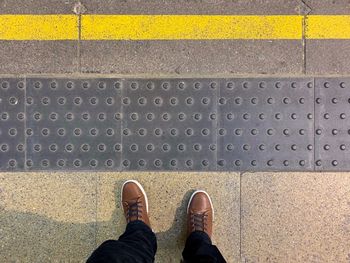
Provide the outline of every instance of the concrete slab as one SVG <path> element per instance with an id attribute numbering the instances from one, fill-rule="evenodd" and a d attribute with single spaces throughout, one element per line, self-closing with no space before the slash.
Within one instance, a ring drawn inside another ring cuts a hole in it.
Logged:
<path id="1" fill-rule="evenodd" d="M 0 14 L 66 14 L 73 13 L 73 9 L 74 5 L 78 0 L 31 0 L 26 1 L 16 0 L 0 0 Z"/>
<path id="2" fill-rule="evenodd" d="M 306 40 L 306 74 L 349 74 L 350 70 L 350 65 L 349 61 L 350 57 L 349 50 L 350 44 L 348 40 Z M 311 15 L 348 15 L 350 12 L 350 4 L 348 0 L 326 0 L 322 1 L 314 0 L 304 0 L 305 4 L 309 6 Z"/>
<path id="3" fill-rule="evenodd" d="M 69 73 L 78 72 L 78 41 L 0 41 L 0 73 L 7 74 L 36 73 Z"/>
<path id="4" fill-rule="evenodd" d="M 150 74 L 154 75 L 171 74 L 180 74 L 184 75 L 197 74 L 247 74 L 251 73 L 260 74 L 297 74 L 302 72 L 303 59 L 302 58 L 303 50 L 301 41 L 266 41 L 262 40 L 256 41 L 247 40 L 243 41 L 238 40 L 234 41 L 214 40 L 209 41 L 85 41 L 81 43 L 81 71 L 85 73 L 106 73 L 129 74 Z"/>
<path id="5" fill-rule="evenodd" d="M 242 174 L 241 181 L 242 208 L 241 212 L 242 232 L 242 262 L 348 262 L 350 257 L 349 250 L 350 234 L 350 173 L 254 173 Z"/>
<path id="6" fill-rule="evenodd" d="M 70 73 L 78 71 L 78 41 L 0 41 L 0 73 L 8 74 L 35 73 Z M 73 10 L 76 0 L 31 0 L 27 1 L 15 0 L 0 0 L 0 14 L 74 14 Z"/>
<path id="7" fill-rule="evenodd" d="M 96 178 L 94 174 L 78 173 L 2 173 L 0 177 L 0 231 L 1 235 L 0 244 L 0 257 L 2 262 L 67 262 L 80 262 L 86 258 L 95 247 L 96 189 Z"/>
<path id="8" fill-rule="evenodd" d="M 138 42 L 123 41 L 119 42 L 82 42 L 82 63 L 81 70 L 86 73 L 151 74 L 214 74 L 218 73 L 227 74 L 245 74 L 249 73 L 264 74 L 296 74 L 301 72 L 302 56 L 302 46 L 301 41 L 181 41 L 154 41 Z M 144 2 L 134 0 L 120 1 L 112 0 L 106 1 L 87 0 L 81 1 L 88 13 L 117 14 L 248 14 L 299 14 L 301 8 L 299 3 L 293 0 L 275 1 L 240 1 L 220 0 L 198 2 L 159 0 Z M 78 43 L 65 41 L 59 42 L 0 42 L 0 73 L 68 73 L 79 72 Z M 17 0 L 2 0 L 0 4 L 0 14 L 28 13 L 35 14 L 52 14 L 59 13 L 66 14 L 73 13 L 73 7 L 77 0 L 45 0 L 43 4 L 42 0 L 33 0 L 25 2 Z"/>
<path id="9" fill-rule="evenodd" d="M 262 74 L 297 74 L 302 72 L 302 41 L 124 41 L 98 42 L 87 41 L 81 43 L 82 54 L 81 58 L 82 72 L 87 73 L 147 74 L 247 74 L 251 73 Z M 106 1 L 86 0 L 82 4 L 86 7 L 88 14 L 213 14 L 299 14 L 302 4 L 292 0 L 276 1 L 246 1 L 240 0 L 236 1 L 224 0 L 202 1 L 158 0 L 145 2 L 134 0 L 121 1 L 111 0 Z"/>
<path id="10" fill-rule="evenodd" d="M 350 2 L 347 0 L 325 0 L 321 1 L 317 0 L 304 0 L 305 4 L 309 6 L 311 10 L 310 14 L 314 15 L 317 14 L 328 14 L 326 15 L 333 14 L 341 14 L 348 15 L 350 12 Z"/>
<path id="11" fill-rule="evenodd" d="M 182 250 L 185 242 L 186 230 L 185 222 L 186 209 L 188 200 L 194 189 L 203 189 L 208 191 L 212 198 L 215 212 L 214 234 L 213 239 L 215 243 L 229 262 L 235 262 L 239 260 L 240 228 L 239 229 L 240 205 L 240 197 L 239 174 L 235 173 L 176 173 L 172 172 L 164 173 L 144 173 L 106 173 L 100 174 L 98 188 L 97 243 L 101 243 L 107 239 L 116 239 L 124 232 L 126 223 L 123 214 L 120 202 L 120 189 L 124 181 L 130 179 L 137 179 L 143 186 L 148 196 L 150 209 L 150 219 L 152 227 L 157 234 L 158 244 L 157 262 L 180 262 Z"/>
<path id="12" fill-rule="evenodd" d="M 350 47 L 350 40 L 306 40 L 306 74 L 323 74 L 327 75 L 332 74 L 350 74 L 350 55 L 349 51 Z"/>
<path id="13" fill-rule="evenodd" d="M 252 0 L 248 1 L 242 0 L 211 0 L 199 1 L 169 0 L 154 0 L 150 1 L 128 0 L 121 1 L 115 0 L 107 0 L 103 1 L 95 0 L 83 0 L 82 3 L 86 8 L 88 13 L 115 14 L 195 14 L 297 14 L 300 3 L 297 1 L 292 0 L 274 1 L 258 1 Z"/>
<path id="14" fill-rule="evenodd" d="M 0 41 L 0 73 L 8 74 L 37 73 L 69 73 L 78 72 L 78 41 Z M 74 14 L 73 9 L 78 0 L 30 0 L 26 1 L 16 0 L 0 0 L 0 14 Z"/>

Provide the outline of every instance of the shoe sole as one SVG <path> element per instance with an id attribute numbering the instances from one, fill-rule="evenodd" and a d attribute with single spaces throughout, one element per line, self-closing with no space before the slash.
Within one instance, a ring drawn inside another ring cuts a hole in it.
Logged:
<path id="1" fill-rule="evenodd" d="M 209 195 L 206 191 L 202 190 L 196 190 L 191 196 L 187 206 L 187 215 L 189 212 L 189 208 L 192 200 L 197 193 L 203 193 L 208 197 L 211 207 L 213 215 L 213 222 L 214 220 L 214 208 L 212 202 L 212 201 Z"/>
<path id="2" fill-rule="evenodd" d="M 127 183 L 135 183 L 140 189 L 145 198 L 146 204 L 146 211 L 148 214 L 148 199 L 144 189 L 140 183 L 138 181 L 134 180 L 128 180 L 124 182 L 121 189 L 121 204 L 122 202 L 122 195 L 124 187 Z M 122 205 L 123 207 L 123 204 Z"/>

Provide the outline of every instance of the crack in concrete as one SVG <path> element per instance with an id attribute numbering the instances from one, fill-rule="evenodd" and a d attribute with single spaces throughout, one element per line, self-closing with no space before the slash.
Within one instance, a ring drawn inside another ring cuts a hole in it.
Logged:
<path id="1" fill-rule="evenodd" d="M 302 72 L 305 76 L 307 73 L 307 50 L 306 44 L 307 46 L 306 39 L 306 32 L 308 15 L 310 14 L 312 10 L 311 6 L 306 3 L 306 0 L 301 0 L 301 3 L 302 7 L 300 11 L 303 13 L 303 18 L 302 23 L 303 23 L 302 27 L 303 29 L 302 38 L 303 56 L 303 65 Z"/>

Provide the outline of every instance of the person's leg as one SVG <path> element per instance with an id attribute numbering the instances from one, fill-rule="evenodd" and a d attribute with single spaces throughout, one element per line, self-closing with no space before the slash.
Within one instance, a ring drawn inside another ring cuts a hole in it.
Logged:
<path id="1" fill-rule="evenodd" d="M 196 231 L 191 233 L 189 237 L 187 238 L 185 247 L 183 251 L 183 257 L 185 262 L 218 262 L 216 263 L 226 262 L 218 249 L 214 244 L 213 246 L 211 240 L 205 232 L 201 231 Z"/>
<path id="2" fill-rule="evenodd" d="M 142 262 L 154 262 L 154 258 L 157 248 L 156 237 L 151 228 L 148 216 L 148 204 L 147 197 L 141 185 L 135 181 L 127 181 L 122 188 L 122 204 L 127 223 L 126 231 L 120 236 L 118 240 L 109 240 L 100 245 L 92 254 L 87 261 L 87 263 L 97 263 Z"/>
<path id="3" fill-rule="evenodd" d="M 156 237 L 152 230 L 144 223 L 141 221 L 133 221 L 128 224 L 125 231 L 123 235 L 120 236 L 118 240 L 109 240 L 100 245 L 93 253 L 88 260 L 87 263 L 108 262 L 154 262 L 154 256 L 156 252 L 157 248 Z"/>
<path id="4" fill-rule="evenodd" d="M 212 224 L 214 213 L 212 203 L 210 198 L 208 194 L 204 191 L 196 191 L 191 197 L 188 205 L 187 212 L 188 237 L 186 243 L 185 247 L 182 254 L 183 256 L 184 262 L 189 263 L 194 262 L 199 263 L 203 262 L 208 263 L 214 262 L 219 263 L 226 262 L 225 260 L 216 246 L 212 244 L 211 240 L 212 230 Z"/>

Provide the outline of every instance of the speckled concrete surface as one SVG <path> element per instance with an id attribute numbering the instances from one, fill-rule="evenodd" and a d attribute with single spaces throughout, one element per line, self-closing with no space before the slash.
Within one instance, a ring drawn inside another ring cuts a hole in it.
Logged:
<path id="1" fill-rule="evenodd" d="M 186 237 L 185 216 L 188 199 L 194 190 L 200 188 L 208 191 L 212 198 L 215 210 L 215 220 L 213 241 L 220 249 L 229 262 L 239 262 L 240 248 L 240 177 L 238 173 L 176 173 L 172 172 L 164 173 L 60 173 L 0 173 L 0 256 L 1 262 L 83 262 L 98 245 L 107 239 L 117 239 L 124 231 L 126 224 L 120 204 L 120 189 L 124 181 L 130 179 L 137 179 L 142 183 L 148 195 L 150 206 L 150 219 L 154 230 L 157 234 L 159 247 L 157 255 L 157 262 L 180 262 L 182 251 Z"/>
<path id="2" fill-rule="evenodd" d="M 236 173 L 178 173 L 174 172 L 140 173 L 0 173 L 0 262 L 83 262 L 100 243 L 107 239 L 116 239 L 124 231 L 125 223 L 120 202 L 120 187 L 126 179 L 137 179 L 142 183 L 148 195 L 150 206 L 150 217 L 153 229 L 157 233 L 159 248 L 156 262 L 179 262 L 185 239 L 185 211 L 189 197 L 194 190 L 200 188 L 207 190 L 211 194 L 215 209 L 214 235 L 213 239 L 229 262 L 350 262 L 350 173 L 245 173 L 240 175 Z"/>
<path id="3" fill-rule="evenodd" d="M 79 71 L 79 60 L 77 56 L 78 48 L 78 41 L 58 41 L 54 42 L 50 41 L 0 41 L 0 73 L 3 74 L 45 73 L 73 73 Z"/>
<path id="4" fill-rule="evenodd" d="M 95 174 L 61 173 L 1 173 L 0 179 L 0 262 L 80 262 L 83 258 L 87 257 L 96 244 L 96 178 Z"/>
<path id="5" fill-rule="evenodd" d="M 306 74 L 318 74 L 322 75 L 337 74 L 350 74 L 350 55 L 349 51 L 350 45 L 350 41 L 337 39 L 339 40 L 306 40 L 305 43 L 305 70 Z M 303 1 L 310 7 L 310 15 L 348 15 L 350 12 L 350 2 L 347 0 L 325 0 L 321 1 L 317 0 L 307 0 Z"/>
<path id="6" fill-rule="evenodd" d="M 120 187 L 125 180 L 132 179 L 138 180 L 144 187 L 149 199 L 150 219 L 153 230 L 157 233 L 158 245 L 157 262 L 180 262 L 182 250 L 185 242 L 186 232 L 185 219 L 187 203 L 191 194 L 196 189 L 204 189 L 211 195 L 215 211 L 215 217 L 213 241 L 220 249 L 229 262 L 235 262 L 239 260 L 240 228 L 240 191 L 239 174 L 235 173 L 183 173 L 166 172 L 162 173 L 116 173 L 100 174 L 99 178 L 97 200 L 98 200 L 97 219 L 97 241 L 100 243 L 107 239 L 116 238 L 125 230 L 125 221 L 120 203 Z"/>
<path id="7" fill-rule="evenodd" d="M 350 262 L 350 256 L 350 173 L 248 173 L 241 176 L 241 197 L 242 257 L 242 262 Z"/>
<path id="8" fill-rule="evenodd" d="M 333 74 L 350 74 L 350 55 L 349 51 L 350 45 L 350 40 L 308 40 L 306 42 L 306 74 L 318 74 L 322 75 Z"/>
<path id="9" fill-rule="evenodd" d="M 141 74 L 159 75 L 196 74 L 286 74 L 301 74 L 303 70 L 303 46 L 301 40 L 266 40 L 256 41 L 252 40 L 240 41 L 231 40 L 195 41 L 180 40 L 178 41 L 57 41 L 53 42 L 45 41 L 0 41 L 0 73 L 7 74 L 24 74 L 57 73 L 61 74 L 82 73 Z M 295 15 L 300 14 L 304 6 L 301 1 L 287 0 L 280 1 L 232 0 L 187 1 L 181 0 L 154 0 L 150 1 L 128 0 L 80 0 L 87 14 L 255 14 L 291 14 Z M 28 1 L 16 0 L 0 0 L 0 14 L 57 14 L 74 14 L 73 9 L 78 0 L 32 0 Z"/>
<path id="10" fill-rule="evenodd" d="M 301 40 L 262 40 L 258 41 L 252 40 L 227 40 L 195 41 L 186 40 L 172 41 L 154 41 L 81 41 L 80 46 L 81 73 L 153 74 L 165 75 L 220 74 L 301 74 L 303 70 L 303 46 Z M 147 1 L 129 0 L 122 1 L 108 0 L 103 1 L 95 0 L 84 0 L 83 4 L 86 8 L 88 14 L 217 14 L 265 14 L 299 14 L 303 6 L 302 2 L 292 0 L 274 1 L 217 0 L 204 1 L 158 0 Z"/>
<path id="11" fill-rule="evenodd" d="M 255 74 L 300 74 L 302 71 L 302 41 L 264 40 L 258 41 L 250 40 L 242 41 L 238 40 L 234 41 L 227 40 L 193 41 L 184 41 L 85 41 L 81 43 L 81 71 L 84 73 L 106 73 L 129 74 L 169 74 L 174 75 L 205 74 Z"/>
<path id="12" fill-rule="evenodd" d="M 294 0 L 272 1 L 252 0 L 248 1 L 244 0 L 204 0 L 200 1 L 176 0 L 151 0 L 147 1 L 133 0 L 79 0 L 29 0 L 25 1 L 21 0 L 0 0 L 0 13 L 28 13 L 45 14 L 50 13 L 54 14 L 59 13 L 72 13 L 73 6 L 80 1 L 85 7 L 87 13 L 112 14 L 121 14 L 125 13 L 132 14 L 169 14 L 170 12 L 176 14 L 264 14 L 268 13 L 275 14 L 293 14 L 298 12 L 302 3 Z M 318 0 L 312 0 L 315 2 Z M 344 2 L 347 0 L 341 0 Z"/>
<path id="13" fill-rule="evenodd" d="M 347 0 L 321 0 L 323 1 L 315 0 L 304 0 L 304 1 L 311 9 L 311 14 L 331 14 L 348 15 L 350 11 L 350 2 Z"/>

